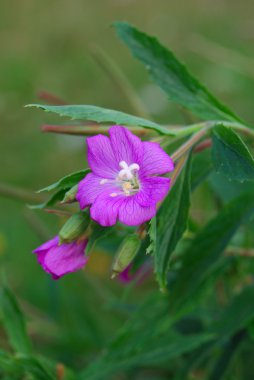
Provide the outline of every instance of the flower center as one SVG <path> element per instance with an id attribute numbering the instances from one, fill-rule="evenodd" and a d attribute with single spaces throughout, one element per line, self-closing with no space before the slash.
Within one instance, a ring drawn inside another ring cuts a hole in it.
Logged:
<path id="1" fill-rule="evenodd" d="M 129 166 L 125 161 L 121 161 L 120 160 L 119 165 L 121 169 L 118 174 L 115 180 L 102 179 L 100 182 L 101 186 L 102 185 L 106 183 L 112 183 L 120 187 L 122 191 L 121 191 L 117 193 L 115 192 L 110 194 L 111 197 L 115 197 L 123 194 L 127 196 L 133 195 L 137 193 L 139 191 L 140 187 L 137 175 L 137 171 L 139 171 L 140 167 L 137 163 L 133 163 Z"/>

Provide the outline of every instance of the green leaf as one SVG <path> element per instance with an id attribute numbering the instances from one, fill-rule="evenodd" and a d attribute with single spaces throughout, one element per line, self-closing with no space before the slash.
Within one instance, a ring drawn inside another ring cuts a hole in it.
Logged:
<path id="1" fill-rule="evenodd" d="M 151 366 L 166 362 L 179 356 L 188 353 L 192 351 L 206 342 L 211 341 L 213 334 L 202 334 L 190 335 L 188 336 L 172 335 L 171 340 L 169 337 L 167 342 L 161 342 L 155 346 L 149 347 L 150 342 L 147 342 L 147 346 L 146 348 L 134 350 L 125 355 L 120 356 L 116 354 L 107 355 L 103 358 L 93 363 L 80 375 L 79 380 L 102 380 L 112 378 L 108 376 L 118 372 L 126 371 L 126 370 L 142 366 Z"/>
<path id="2" fill-rule="evenodd" d="M 28 337 L 25 324 L 24 318 L 22 313 L 15 299 L 11 293 L 7 288 L 2 288 L 0 296 L 0 303 L 2 314 L 2 321 L 8 336 L 11 345 L 13 349 L 17 352 L 24 354 L 29 354 L 31 351 L 31 343 Z"/>
<path id="3" fill-rule="evenodd" d="M 34 376 L 31 378 L 38 380 L 55 380 L 55 376 L 54 376 L 56 364 L 55 363 L 51 363 L 41 358 L 37 358 L 33 356 L 29 355 L 19 354 L 14 356 L 1 351 L 0 354 L 0 367 L 5 375 L 10 375 L 10 379 L 21 379 L 26 378 L 31 375 Z"/>
<path id="4" fill-rule="evenodd" d="M 132 126 L 138 126 L 154 130 L 159 133 L 164 135 L 175 136 L 174 132 L 158 124 L 151 121 L 146 120 L 142 118 L 130 115 L 122 112 L 104 108 L 90 105 L 77 105 L 55 106 L 35 104 L 30 104 L 25 107 L 35 107 L 43 109 L 44 111 L 57 113 L 61 116 L 69 117 L 73 120 L 83 120 L 94 121 L 100 123 L 113 123 L 121 125 Z"/>
<path id="5" fill-rule="evenodd" d="M 165 288 L 167 283 L 167 274 L 170 258 L 172 253 L 183 234 L 186 228 L 189 208 L 190 204 L 190 184 L 191 162 L 191 158 L 190 156 L 177 180 L 168 194 L 157 214 L 157 234 L 155 254 L 154 256 L 156 276 L 159 283 L 162 288 Z"/>
<path id="6" fill-rule="evenodd" d="M 36 380 L 55 380 L 55 377 L 54 372 L 47 364 L 46 366 L 44 362 L 43 361 L 31 356 L 21 356 L 16 359 L 17 363 L 20 365 L 24 372 L 24 374 L 32 374 Z"/>
<path id="7" fill-rule="evenodd" d="M 36 205 L 29 205 L 29 208 L 34 209 L 42 209 L 54 206 L 57 203 L 62 201 L 68 189 L 60 189 L 55 193 L 46 201 L 40 204 Z"/>
<path id="8" fill-rule="evenodd" d="M 188 109 L 200 118 L 210 120 L 214 119 L 225 120 L 240 120 L 227 107 L 222 104 L 212 95 L 208 91 L 203 85 L 199 83 L 197 79 L 191 75 L 183 64 L 179 62 L 172 52 L 160 44 L 157 39 L 146 34 L 140 31 L 129 24 L 124 22 L 114 23 L 118 36 L 129 48 L 134 56 L 142 62 L 149 72 L 152 78 L 155 82 L 169 97 L 173 101 Z"/>
<path id="9" fill-rule="evenodd" d="M 228 343 L 225 348 L 223 346 L 223 351 L 221 355 L 215 365 L 208 379 L 209 380 L 216 380 L 225 379 L 225 374 L 228 369 L 235 354 L 241 344 L 246 337 L 247 335 L 245 330 L 241 331 L 240 331 L 233 336 Z"/>
<path id="10" fill-rule="evenodd" d="M 211 331 L 216 333 L 221 344 L 223 343 L 230 338 L 230 339 L 225 348 L 223 349 L 222 354 L 215 366 L 209 377 L 209 380 L 216 380 L 225 377 L 222 377 L 230 363 L 236 350 L 240 344 L 247 336 L 246 327 L 248 327 L 249 323 L 253 321 L 254 315 L 254 303 L 250 301 L 254 298 L 254 286 L 252 285 L 244 288 L 241 293 L 234 297 L 229 305 L 222 311 L 222 315 L 220 317 L 214 324 Z"/>
<path id="11" fill-rule="evenodd" d="M 227 178 L 243 182 L 244 181 L 254 181 L 254 160 L 249 151 L 247 147 L 243 141 L 233 130 L 222 125 L 219 125 L 213 129 L 212 135 L 213 143 L 212 152 L 212 156 L 215 168 L 217 172 L 222 174 L 226 176 Z"/>
<path id="12" fill-rule="evenodd" d="M 231 336 L 236 332 L 246 327 L 253 320 L 254 316 L 254 303 L 250 301 L 254 299 L 254 285 L 248 286 L 243 289 L 240 294 L 236 295 L 232 300 L 230 304 L 222 311 L 222 315 L 214 325 L 211 331 L 216 333 L 220 339 L 226 339 Z"/>
<path id="13" fill-rule="evenodd" d="M 202 287 L 204 283 L 218 267 L 222 258 L 221 255 L 239 226 L 250 219 L 254 212 L 254 202 L 253 191 L 235 199 L 225 206 L 219 214 L 212 220 L 204 228 L 195 238 L 189 248 L 185 252 L 182 263 L 181 268 L 178 273 L 177 280 L 171 294 L 171 302 L 177 307 L 184 305 L 189 301 L 192 301 L 193 297 Z"/>
<path id="14" fill-rule="evenodd" d="M 199 367 L 200 363 L 202 363 L 216 349 L 217 353 L 221 349 L 221 355 L 215 365 L 209 377 L 209 380 L 215 380 L 223 378 L 235 352 L 239 347 L 243 340 L 247 338 L 246 327 L 253 321 L 254 315 L 254 303 L 250 302 L 254 295 L 254 286 L 253 285 L 243 289 L 241 293 L 236 295 L 226 307 L 222 311 L 218 310 L 216 317 L 211 326 L 208 327 L 207 332 L 215 333 L 215 339 L 202 346 L 192 354 L 185 364 L 181 367 L 177 373 L 176 380 L 181 380 L 187 378 L 187 374 L 191 372 L 192 369 Z"/>
<path id="15" fill-rule="evenodd" d="M 55 190 L 65 190 L 70 188 L 74 186 L 82 180 L 90 171 L 89 169 L 85 169 L 85 170 L 78 171 L 70 174 L 60 179 L 56 182 L 38 191 L 39 193 L 41 192 Z"/>
<path id="16" fill-rule="evenodd" d="M 13 359 L 12 355 L 1 350 L 0 353 L 0 369 L 4 372 L 5 376 L 7 374 L 11 374 L 13 377 L 13 379 L 20 379 L 22 375 L 22 371 L 16 360 Z"/>
<path id="17" fill-rule="evenodd" d="M 154 255 L 156 248 L 157 232 L 157 228 L 156 215 L 154 218 L 153 217 L 149 223 L 149 227 L 148 232 L 150 243 L 147 248 L 146 250 L 146 254 Z"/>

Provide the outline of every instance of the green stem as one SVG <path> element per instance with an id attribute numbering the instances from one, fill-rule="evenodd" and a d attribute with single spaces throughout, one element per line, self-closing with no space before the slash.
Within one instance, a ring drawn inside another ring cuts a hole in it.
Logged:
<path id="1" fill-rule="evenodd" d="M 171 131 L 176 134 L 177 137 L 181 137 L 189 135 L 193 133 L 197 132 L 202 129 L 210 129 L 218 125 L 222 124 L 227 127 L 229 127 L 235 130 L 237 130 L 246 134 L 250 136 L 254 136 L 254 129 L 252 129 L 240 123 L 236 122 L 227 121 L 211 120 L 212 121 L 208 121 L 194 124 L 189 126 L 183 127 L 178 129 L 172 128 Z"/>
<path id="2" fill-rule="evenodd" d="M 183 155 L 185 156 L 182 156 L 175 167 L 171 180 L 171 187 L 173 187 L 184 166 L 187 160 L 187 155 Z"/>
<path id="3" fill-rule="evenodd" d="M 31 228 L 42 241 L 50 239 L 51 235 L 50 232 L 47 227 L 42 220 L 38 217 L 34 211 L 30 209 L 26 209 L 24 213 L 25 218 L 27 222 Z"/>
<path id="4" fill-rule="evenodd" d="M 91 50 L 92 55 L 97 63 L 101 68 L 108 76 L 119 92 L 122 93 L 133 109 L 139 116 L 146 118 L 150 118 L 145 105 L 140 98 L 135 90 L 130 83 L 130 82 L 121 69 L 111 57 L 107 54 L 105 50 L 98 46 L 94 46 Z"/>
<path id="5" fill-rule="evenodd" d="M 183 137 L 190 134 L 195 133 L 191 137 L 172 154 L 171 157 L 174 161 L 176 161 L 191 149 L 196 143 L 200 141 L 201 138 L 205 136 L 208 131 L 217 125 L 222 124 L 227 127 L 231 127 L 231 128 L 239 131 L 251 136 L 254 136 L 254 130 L 251 129 L 237 122 L 208 121 L 206 122 L 198 123 L 191 126 L 185 127 L 178 130 L 172 130 L 176 135 L 178 137 Z"/>
<path id="6" fill-rule="evenodd" d="M 173 161 L 177 161 L 178 159 L 184 155 L 206 134 L 208 129 L 207 130 L 207 127 L 200 130 L 189 138 L 186 142 L 177 149 L 171 156 L 171 157 Z"/>
<path id="7" fill-rule="evenodd" d="M 30 203 L 39 202 L 45 199 L 45 198 L 38 194 L 35 194 L 25 190 L 12 186 L 4 184 L 0 184 L 0 196 L 2 196 Z"/>

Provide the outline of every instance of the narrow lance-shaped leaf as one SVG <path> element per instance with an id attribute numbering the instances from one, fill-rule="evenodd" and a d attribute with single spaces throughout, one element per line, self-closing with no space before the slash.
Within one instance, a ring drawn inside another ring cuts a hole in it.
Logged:
<path id="1" fill-rule="evenodd" d="M 221 316 L 215 323 L 211 330 L 211 331 L 216 332 L 221 339 L 226 339 L 236 333 L 235 332 L 248 326 L 249 323 L 253 320 L 254 316 L 254 303 L 249 301 L 254 299 L 254 286 L 252 285 L 250 286 L 246 286 L 241 292 L 234 297 L 228 307 L 223 310 Z"/>
<path id="2" fill-rule="evenodd" d="M 3 323 L 9 339 L 11 345 L 15 351 L 24 354 L 30 354 L 31 350 L 31 344 L 27 334 L 26 329 L 24 318 L 22 313 L 15 299 L 11 293 L 7 288 L 2 288 L 0 296 L 0 304 L 2 312 Z"/>
<path id="3" fill-rule="evenodd" d="M 225 372 L 230 363 L 235 352 L 239 347 L 240 343 L 248 336 L 247 331 L 249 324 L 253 321 L 254 315 L 254 303 L 249 301 L 254 298 L 254 286 L 252 285 L 244 288 L 241 293 L 236 295 L 229 304 L 221 311 L 221 315 L 216 315 L 216 319 L 208 329 L 207 332 L 211 332 L 215 334 L 215 339 L 202 346 L 192 354 L 186 363 L 177 373 L 176 380 L 181 380 L 187 378 L 187 374 L 193 369 L 198 367 L 199 364 L 207 358 L 216 346 L 218 351 L 221 350 L 221 355 L 215 365 L 208 380 L 218 380 L 224 377 Z"/>
<path id="4" fill-rule="evenodd" d="M 16 380 L 28 378 L 39 380 L 56 380 L 55 373 L 56 363 L 52 362 L 48 360 L 44 360 L 42 357 L 38 358 L 37 357 L 25 354 L 11 355 L 1 351 L 0 354 L 0 370 L 2 370 L 6 376 L 4 379 L 7 380 Z M 63 378 L 69 380 L 74 380 L 74 377 L 72 377 L 70 372 L 65 371 L 68 375 Z"/>
<path id="5" fill-rule="evenodd" d="M 233 180 L 242 181 L 254 181 L 254 160 L 249 151 L 247 147 L 243 141 L 233 130 L 222 125 L 219 125 L 213 129 L 212 136 L 213 141 L 212 152 L 212 156 L 215 168 L 217 172 L 223 174 L 228 178 Z"/>
<path id="6" fill-rule="evenodd" d="M 42 203 L 35 205 L 29 205 L 30 208 L 35 209 L 41 209 L 51 207 L 59 202 L 68 202 L 68 198 L 72 197 L 71 201 L 74 201 L 75 197 L 75 187 L 85 176 L 90 170 L 86 169 L 87 170 L 83 170 L 76 172 L 72 173 L 60 179 L 56 182 L 40 190 L 38 192 L 57 190 L 49 199 Z M 74 193 L 70 195 L 69 191 L 74 188 Z"/>
<path id="7" fill-rule="evenodd" d="M 175 133 L 169 129 L 158 124 L 154 122 L 146 120 L 142 118 L 134 116 L 118 111 L 90 105 L 77 105 L 59 106 L 55 106 L 35 104 L 30 104 L 26 107 L 36 107 L 48 112 L 52 112 L 56 113 L 61 116 L 65 116 L 70 118 L 73 120 L 82 120 L 93 121 L 99 123 L 113 123 L 121 125 L 132 126 L 138 126 L 154 130 L 159 133 L 164 135 L 175 136 Z M 99 132 L 99 129 L 96 130 Z"/>
<path id="8" fill-rule="evenodd" d="M 146 254 L 149 254 L 154 255 L 156 249 L 157 231 L 157 225 L 156 216 L 153 218 L 152 218 L 149 224 L 148 234 L 150 243 L 147 247 L 146 252 Z"/>
<path id="9" fill-rule="evenodd" d="M 37 380 L 55 380 L 55 371 L 51 368 L 52 366 L 47 365 L 41 360 L 33 356 L 23 356 L 21 357 L 16 359 L 17 362 L 23 370 L 25 375 L 26 374 L 30 374 Z"/>
<path id="10" fill-rule="evenodd" d="M 54 183 L 38 191 L 39 192 L 49 191 L 54 190 L 59 190 L 68 189 L 74 186 L 84 178 L 86 174 L 91 170 L 88 169 L 84 169 L 86 170 L 81 170 L 70 174 L 65 176 Z"/>
<path id="11" fill-rule="evenodd" d="M 229 109 L 218 101 L 196 78 L 191 75 L 183 64 L 176 58 L 172 52 L 160 44 L 157 39 L 146 34 L 140 31 L 129 24 L 124 22 L 118 22 L 114 24 L 119 37 L 129 48 L 134 56 L 142 62 L 148 70 L 153 79 L 162 90 L 168 95 L 170 99 L 191 111 L 200 118 L 209 120 L 213 119 L 222 120 L 240 120 Z"/>
<path id="12" fill-rule="evenodd" d="M 243 340 L 248 337 L 247 330 L 248 324 L 253 321 L 254 315 L 254 303 L 249 301 L 254 298 L 254 286 L 252 285 L 244 288 L 241 293 L 236 295 L 231 302 L 223 312 L 220 318 L 215 323 L 211 330 L 217 334 L 219 339 L 220 344 L 225 342 L 229 337 L 230 339 L 226 346 L 224 345 L 220 345 L 223 347 L 221 356 L 215 366 L 209 377 L 209 380 L 218 380 L 225 377 L 223 375 L 226 371 L 235 352 Z"/>
<path id="13" fill-rule="evenodd" d="M 223 351 L 221 355 L 215 365 L 208 379 L 209 380 L 218 380 L 223 379 L 226 373 L 230 366 L 232 360 L 236 353 L 239 349 L 241 345 L 241 344 L 247 336 L 247 335 L 245 330 L 241 330 L 235 334 L 230 340 L 225 347 L 224 345 L 223 347 Z"/>
<path id="14" fill-rule="evenodd" d="M 166 278 L 169 265 L 169 261 L 172 253 L 186 228 L 188 213 L 190 202 L 190 183 L 191 161 L 190 156 L 182 171 L 163 203 L 157 215 L 157 234 L 154 257 L 155 263 L 155 269 L 157 278 L 161 287 L 166 288 Z"/>
<path id="15" fill-rule="evenodd" d="M 51 196 L 50 195 L 49 199 L 42 203 L 35 205 L 29 205 L 29 208 L 34 209 L 42 209 L 46 208 L 51 207 L 60 202 L 64 200 L 63 199 L 65 195 L 67 190 L 63 189 L 61 189 L 59 190 Z"/>
<path id="16" fill-rule="evenodd" d="M 192 300 L 192 296 L 202 288 L 202 285 L 216 269 L 220 262 L 221 254 L 240 225 L 250 219 L 254 212 L 254 201 L 253 192 L 246 193 L 235 199 L 225 206 L 222 210 L 196 237 L 191 245 L 186 251 L 184 255 L 182 265 L 177 277 L 177 280 L 171 294 L 171 300 L 175 307 L 179 307 L 188 301 Z"/>

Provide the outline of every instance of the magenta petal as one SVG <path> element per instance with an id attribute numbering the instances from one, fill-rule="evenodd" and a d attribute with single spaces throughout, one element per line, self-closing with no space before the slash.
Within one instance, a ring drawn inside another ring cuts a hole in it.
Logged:
<path id="1" fill-rule="evenodd" d="M 142 206 L 146 206 L 144 207 L 150 206 L 162 200 L 166 195 L 169 190 L 170 186 L 170 180 L 169 178 L 159 177 L 151 177 L 149 178 L 144 178 L 140 180 L 141 184 L 141 188 L 139 192 L 134 196 L 136 201 Z"/>
<path id="2" fill-rule="evenodd" d="M 151 219 L 155 215 L 156 211 L 156 207 L 155 203 L 148 207 L 143 207 L 135 200 L 135 196 L 128 196 L 120 195 L 113 197 L 110 196 L 109 192 L 105 192 L 97 197 L 90 210 L 90 214 L 92 218 L 102 226 L 111 226 L 115 224 L 119 218 L 119 221 L 130 226 L 135 226 L 143 223 Z M 117 189 L 114 190 L 117 192 Z"/>
<path id="3" fill-rule="evenodd" d="M 162 149 L 158 143 L 152 142 L 143 142 L 143 157 L 142 164 L 140 170 L 140 174 L 143 175 L 164 174 L 173 170 L 174 168 L 174 164 L 172 160 L 168 154 Z"/>
<path id="4" fill-rule="evenodd" d="M 120 273 L 119 273 L 118 277 L 119 281 L 126 284 L 130 282 L 133 278 L 133 277 L 130 273 L 131 267 L 132 269 L 132 264 L 130 264 Z"/>
<path id="5" fill-rule="evenodd" d="M 135 196 L 130 196 L 125 198 L 124 202 L 121 203 L 119 207 L 119 221 L 127 225 L 132 226 L 136 226 L 141 224 L 151 219 L 156 213 L 156 204 L 154 203 L 153 205 L 146 207 L 141 206 L 137 201 L 136 202 Z"/>
<path id="6" fill-rule="evenodd" d="M 57 279 L 66 274 L 80 269 L 87 263 L 87 259 L 84 252 L 87 244 L 87 240 L 83 241 L 79 243 L 75 242 L 69 244 L 65 244 L 59 245 L 59 237 L 58 236 L 39 247 L 35 250 L 33 252 L 37 254 L 38 261 L 43 268 L 46 272 L 51 274 L 54 279 Z"/>
<path id="7" fill-rule="evenodd" d="M 97 197 L 92 206 L 90 212 L 91 218 L 97 222 L 101 225 L 106 227 L 116 224 L 118 218 L 118 214 L 119 208 L 124 201 L 126 197 L 123 195 L 119 195 L 112 197 L 110 194 L 119 192 L 119 188 L 113 188 L 109 191 L 105 191 Z"/>
<path id="8" fill-rule="evenodd" d="M 46 251 L 54 246 L 58 244 L 59 240 L 59 238 L 60 237 L 56 236 L 54 238 L 46 242 L 40 246 L 36 248 L 33 252 L 34 253 L 40 253 L 44 251 Z"/>
<path id="9" fill-rule="evenodd" d="M 80 204 L 80 208 L 83 209 L 93 203 L 97 197 L 99 195 L 104 191 L 109 189 L 112 188 L 112 184 L 108 183 L 102 183 L 100 182 L 104 179 L 92 173 L 89 173 L 83 180 L 79 182 L 78 187 L 76 198 Z M 114 190 L 113 188 L 112 193 Z"/>
<path id="10" fill-rule="evenodd" d="M 117 164 L 122 161 L 125 161 L 129 165 L 136 163 L 140 165 L 143 155 L 143 144 L 141 140 L 127 129 L 123 127 L 119 126 L 114 126 L 109 129 L 110 140 Z M 119 165 L 118 169 L 119 171 Z"/>
<path id="11" fill-rule="evenodd" d="M 119 164 L 116 160 L 112 148 L 109 138 L 103 135 L 99 134 L 92 137 L 87 138 L 88 152 L 88 162 L 90 167 L 95 174 L 104 178 L 115 178 L 119 170 Z"/>
<path id="12" fill-rule="evenodd" d="M 64 244 L 55 247 L 49 251 L 45 258 L 44 264 L 46 269 L 50 272 L 55 279 L 56 279 L 68 273 L 76 271 L 82 268 L 86 264 L 88 259 L 85 256 L 84 251 L 88 241 L 84 241 L 79 244 L 75 242 L 68 244 Z"/>

